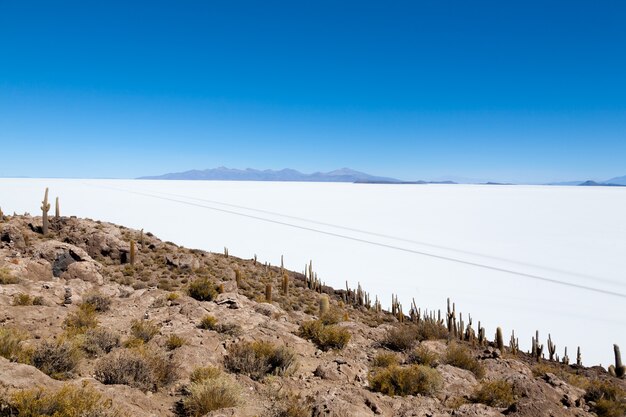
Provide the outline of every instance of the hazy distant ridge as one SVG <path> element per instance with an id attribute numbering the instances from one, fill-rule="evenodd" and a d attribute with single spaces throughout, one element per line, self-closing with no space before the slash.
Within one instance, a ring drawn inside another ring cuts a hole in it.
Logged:
<path id="1" fill-rule="evenodd" d="M 374 176 L 369 174 L 353 170 L 348 168 L 344 168 L 328 172 L 317 172 L 310 174 L 305 174 L 293 169 L 271 170 L 260 170 L 248 168 L 243 170 L 224 167 L 202 170 L 193 170 L 177 173 L 170 173 L 162 175 L 141 177 L 138 179 L 175 180 L 219 180 L 242 181 L 298 181 L 321 182 L 373 182 L 400 183 L 401 181 L 394 178 Z"/>

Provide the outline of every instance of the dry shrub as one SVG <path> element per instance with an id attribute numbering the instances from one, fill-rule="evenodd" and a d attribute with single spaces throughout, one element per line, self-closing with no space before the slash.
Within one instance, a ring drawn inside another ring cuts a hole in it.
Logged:
<path id="1" fill-rule="evenodd" d="M 320 320 L 311 320 L 302 323 L 298 331 L 298 336 L 311 341 L 316 344 L 317 347 L 325 351 L 332 349 L 343 349 L 349 341 L 351 337 L 350 332 L 346 329 L 336 325 L 326 325 Z"/>
<path id="2" fill-rule="evenodd" d="M 178 293 L 172 292 L 168 294 L 166 298 L 167 301 L 172 301 L 176 300 L 180 298 L 180 295 Z"/>
<path id="3" fill-rule="evenodd" d="M 72 336 L 72 335 L 83 334 L 88 330 L 97 327 L 98 323 L 95 309 L 92 305 L 86 304 L 81 304 L 76 312 L 68 314 L 64 321 L 63 325 L 66 334 Z"/>
<path id="4" fill-rule="evenodd" d="M 417 341 L 418 334 L 415 326 L 411 325 L 404 326 L 398 326 L 388 330 L 385 335 L 381 343 L 385 347 L 394 351 L 400 352 L 409 350 L 414 346 Z"/>
<path id="5" fill-rule="evenodd" d="M 430 320 L 423 320 L 416 324 L 415 326 L 417 334 L 417 338 L 419 341 L 430 340 L 438 340 L 447 339 L 449 334 L 448 330 L 442 323 Z"/>
<path id="6" fill-rule="evenodd" d="M 385 352 L 377 355 L 372 361 L 372 367 L 385 368 L 390 366 L 399 365 L 399 359 L 397 355 L 393 353 Z"/>
<path id="7" fill-rule="evenodd" d="M 189 296 L 197 300 L 202 301 L 212 301 L 218 294 L 218 287 L 209 279 L 205 277 L 195 279 L 189 284 L 188 291 Z"/>
<path id="8" fill-rule="evenodd" d="M 22 342 L 26 340 L 29 336 L 24 332 L 16 329 L 3 327 L 4 328 L 0 328 L 0 356 L 12 361 L 15 361 L 25 363 L 29 363 L 31 360 L 32 351 L 29 350 L 22 347 Z"/>
<path id="9" fill-rule="evenodd" d="M 471 372 L 478 378 L 482 378 L 485 372 L 483 367 L 471 353 L 468 348 L 465 347 L 456 343 L 449 344 L 445 355 L 443 359 L 445 363 Z"/>
<path id="10" fill-rule="evenodd" d="M 67 384 L 60 389 L 56 391 L 41 388 L 36 388 L 16 391 L 8 398 L 8 416 L 41 417 L 45 416 L 62 417 L 123 417 L 127 415 L 111 406 L 111 402 L 89 386 L 79 387 Z"/>
<path id="11" fill-rule="evenodd" d="M 45 341 L 38 345 L 34 350 L 32 357 L 32 361 L 33 365 L 46 374 L 56 379 L 65 379 L 71 376 L 72 372 L 77 366 L 81 358 L 80 352 L 76 345 L 66 340 L 60 340 L 56 342 Z"/>
<path id="12" fill-rule="evenodd" d="M 149 342 L 152 338 L 158 334 L 160 330 L 156 323 L 150 320 L 133 320 L 131 323 L 131 333 L 133 337 L 144 342 L 145 343 Z"/>
<path id="13" fill-rule="evenodd" d="M 393 366 L 385 368 L 380 368 L 369 374 L 369 382 L 371 390 L 391 396 L 398 395 L 402 396 L 409 395 L 432 395 L 438 391 L 443 385 L 442 378 L 437 370 L 423 365 L 412 365 L 408 367 Z"/>
<path id="14" fill-rule="evenodd" d="M 320 321 L 325 325 L 332 325 L 340 323 L 342 320 L 343 315 L 341 311 L 338 309 L 334 308 L 322 314 L 319 318 Z"/>
<path id="15" fill-rule="evenodd" d="M 23 293 L 18 293 L 13 296 L 12 304 L 15 306 L 28 306 L 33 305 L 33 300 L 31 296 L 27 294 Z"/>
<path id="16" fill-rule="evenodd" d="M 424 346 L 419 346 L 410 352 L 408 358 L 408 362 L 412 364 L 417 364 L 424 365 L 432 367 L 436 366 L 439 360 L 439 355 L 433 352 Z"/>
<path id="17" fill-rule="evenodd" d="M 513 388 L 511 384 L 504 380 L 494 380 L 496 381 L 485 382 L 480 385 L 474 392 L 471 398 L 473 402 L 481 403 L 491 407 L 502 408 L 507 408 L 515 402 L 515 398 Z"/>
<path id="18" fill-rule="evenodd" d="M 98 356 L 110 352 L 113 348 L 118 347 L 120 343 L 120 339 L 119 335 L 107 329 L 101 327 L 97 327 L 93 329 L 89 329 L 84 335 L 82 342 L 82 347 L 85 352 L 93 356 Z"/>
<path id="19" fill-rule="evenodd" d="M 105 312 L 110 309 L 111 301 L 110 297 L 103 295 L 99 293 L 92 293 L 85 296 L 82 303 L 91 306 L 97 312 Z"/>
<path id="20" fill-rule="evenodd" d="M 9 269 L 5 268 L 0 268 L 0 285 L 18 284 L 19 280 L 19 279 L 11 273 Z"/>
<path id="21" fill-rule="evenodd" d="M 156 390 L 174 381 L 177 377 L 178 364 L 162 353 L 151 349 L 135 348 L 137 349 L 121 349 L 113 352 L 100 359 L 96 365 L 95 371 L 96 379 L 105 384 L 122 384 L 144 390 Z"/>
<path id="22" fill-rule="evenodd" d="M 231 372 L 247 375 L 251 378 L 257 380 L 262 380 L 267 374 L 280 375 L 286 375 L 296 369 L 296 357 L 294 352 L 289 348 L 282 346 L 276 346 L 270 342 L 262 341 L 256 341 L 254 342 L 241 342 L 231 345 L 228 349 L 228 353 L 224 360 L 225 367 Z"/>
<path id="23" fill-rule="evenodd" d="M 167 350 L 174 350 L 181 347 L 187 343 L 186 339 L 183 338 L 177 335 L 172 335 L 170 336 L 169 336 L 166 342 L 166 346 Z"/>
<path id="24" fill-rule="evenodd" d="M 626 393 L 623 389 L 608 381 L 603 381 L 596 379 L 590 382 L 586 390 L 584 399 L 588 402 L 593 402 L 592 409 L 599 417 L 623 417 L 626 413 Z"/>
<path id="25" fill-rule="evenodd" d="M 207 330 L 217 330 L 218 328 L 218 324 L 217 320 L 214 316 L 210 315 L 205 315 L 201 320 L 198 326 L 199 328 Z"/>
<path id="26" fill-rule="evenodd" d="M 241 390 L 238 385 L 225 375 L 220 374 L 213 377 L 204 379 L 199 382 L 192 382 L 187 388 L 187 394 L 182 401 L 182 406 L 184 414 L 188 416 L 195 417 L 203 416 L 212 411 L 224 408 L 233 407 L 237 406 L 240 402 L 240 394 Z"/>

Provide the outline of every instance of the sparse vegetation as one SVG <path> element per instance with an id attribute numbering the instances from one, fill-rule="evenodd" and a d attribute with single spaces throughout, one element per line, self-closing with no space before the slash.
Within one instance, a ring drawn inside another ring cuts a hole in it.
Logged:
<path id="1" fill-rule="evenodd" d="M 0 329 L 0 355 L 8 360 L 26 363 L 30 362 L 32 354 L 32 351 L 23 347 L 21 343 L 27 339 L 26 333 L 13 328 L 4 327 Z"/>
<path id="2" fill-rule="evenodd" d="M 152 349 L 138 348 L 132 349 L 120 349 L 112 352 L 100 359 L 97 364 L 95 370 L 96 379 L 105 384 L 122 384 L 144 390 L 155 390 L 167 385 L 172 382 L 177 378 L 177 364 L 168 357 L 162 353 Z"/>
<path id="3" fill-rule="evenodd" d="M 14 306 L 28 306 L 33 305 L 33 300 L 31 296 L 25 293 L 19 293 L 15 295 L 14 294 L 13 300 L 12 302 Z"/>
<path id="4" fill-rule="evenodd" d="M 415 326 L 399 326 L 389 329 L 381 343 L 383 346 L 394 351 L 400 352 L 410 350 L 414 346 L 417 341 L 417 332 Z"/>
<path id="5" fill-rule="evenodd" d="M 34 350 L 32 358 L 33 365 L 43 372 L 56 379 L 65 379 L 69 378 L 74 370 L 77 366 L 81 358 L 80 352 L 76 345 L 66 340 L 61 340 L 55 342 L 49 341 L 45 341 L 38 345 Z"/>
<path id="6" fill-rule="evenodd" d="M 196 279 L 189 284 L 188 291 L 189 296 L 199 301 L 212 301 L 218 294 L 218 288 L 210 279 L 205 277 L 201 277 Z"/>
<path id="7" fill-rule="evenodd" d="M 408 356 L 408 362 L 412 364 L 418 364 L 433 367 L 436 365 L 439 360 L 439 356 L 434 352 L 423 346 L 419 346 L 411 351 Z"/>
<path id="8" fill-rule="evenodd" d="M 433 395 L 443 386 L 442 378 L 437 370 L 423 365 L 412 365 L 407 367 L 393 366 L 383 368 L 370 372 L 369 377 L 370 388 L 374 391 L 391 396 L 397 395 L 401 396 L 412 395 Z"/>
<path id="9" fill-rule="evenodd" d="M 1 415 L 27 417 L 42 417 L 46 416 L 57 417 L 123 417 L 127 415 L 111 405 L 110 400 L 106 399 L 99 393 L 89 386 L 77 387 L 66 383 L 61 389 L 54 391 L 43 388 L 36 388 L 16 391 L 6 400 L 7 410 L 0 410 L 7 413 Z"/>
<path id="10" fill-rule="evenodd" d="M 475 402 L 498 408 L 507 408 L 515 402 L 515 398 L 512 385 L 508 382 L 504 380 L 496 380 L 494 381 L 484 382 L 475 390 L 471 398 Z"/>
<path id="11" fill-rule="evenodd" d="M 154 322 L 150 320 L 133 320 L 131 323 L 131 334 L 134 338 L 139 340 L 145 343 L 149 342 L 152 338 L 158 334 L 160 330 L 158 326 Z"/>
<path id="12" fill-rule="evenodd" d="M 342 349 L 346 346 L 352 336 L 348 330 L 337 325 L 326 325 L 320 320 L 310 320 L 302 323 L 298 331 L 298 335 L 303 338 L 311 341 L 316 344 L 317 347 L 325 351 L 332 349 Z"/>
<path id="13" fill-rule="evenodd" d="M 83 304 L 90 306 L 97 312 L 105 312 L 110 309 L 111 301 L 110 297 L 105 296 L 99 293 L 92 293 L 85 296 L 83 300 Z"/>
<path id="14" fill-rule="evenodd" d="M 77 310 L 67 316 L 63 323 L 64 328 L 67 335 L 71 336 L 79 334 L 83 334 L 88 330 L 97 327 L 98 323 L 95 307 L 89 304 L 81 304 Z"/>
<path id="15" fill-rule="evenodd" d="M 11 273 L 9 269 L 5 268 L 0 268 L 0 285 L 5 285 L 16 284 L 20 281 L 19 280 L 16 276 Z"/>
<path id="16" fill-rule="evenodd" d="M 373 358 L 371 365 L 373 367 L 385 368 L 391 366 L 399 364 L 399 359 L 397 355 L 393 353 L 385 352 L 384 353 L 380 353 Z"/>
<path id="17" fill-rule="evenodd" d="M 218 329 L 218 324 L 217 320 L 214 316 L 210 315 L 205 315 L 201 320 L 198 326 L 199 328 L 207 330 L 214 330 L 214 331 Z"/>
<path id="18" fill-rule="evenodd" d="M 182 401 L 182 406 L 183 412 L 186 416 L 195 417 L 199 417 L 204 415 L 211 411 L 229 407 L 236 407 L 240 402 L 240 387 L 227 376 L 222 373 L 219 369 L 211 367 L 196 369 L 192 375 L 192 382 L 186 389 L 187 394 Z"/>
<path id="19" fill-rule="evenodd" d="M 120 342 L 120 337 L 115 333 L 105 328 L 97 327 L 92 329 L 87 330 L 83 338 L 81 346 L 86 353 L 92 356 L 98 356 L 109 352 L 114 348 L 119 346 Z"/>
<path id="20" fill-rule="evenodd" d="M 181 347 L 187 343 L 186 339 L 183 338 L 177 335 L 172 335 L 170 336 L 169 336 L 166 342 L 166 346 L 167 350 L 174 350 Z"/>
<path id="21" fill-rule="evenodd" d="M 482 378 L 485 372 L 483 367 L 471 353 L 467 347 L 456 343 L 449 343 L 446 353 L 443 359 L 445 363 L 471 372 L 478 378 Z"/>
<path id="22" fill-rule="evenodd" d="M 244 374 L 255 380 L 261 380 L 267 375 L 286 375 L 295 370 L 296 364 L 296 357 L 294 352 L 289 348 L 282 346 L 276 346 L 270 342 L 262 341 L 256 341 L 254 342 L 241 342 L 231 345 L 228 350 L 228 353 L 224 360 L 224 364 L 227 370 L 231 372 Z"/>
<path id="23" fill-rule="evenodd" d="M 611 382 L 596 379 L 591 381 L 585 392 L 585 400 L 589 402 L 593 402 L 592 410 L 600 417 L 623 417 L 626 413 L 626 392 Z"/>

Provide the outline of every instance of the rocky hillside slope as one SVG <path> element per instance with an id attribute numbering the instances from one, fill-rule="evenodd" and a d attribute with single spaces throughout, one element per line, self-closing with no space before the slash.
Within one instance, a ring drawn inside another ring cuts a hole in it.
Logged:
<path id="1" fill-rule="evenodd" d="M 320 284 L 312 270 L 302 274 L 232 256 L 184 248 L 140 231 L 94 220 L 65 217 L 51 218 L 48 233 L 44 236 L 41 217 L 23 216 L 0 217 L 0 416 L 175 416 L 482 416 L 621 416 L 626 408 L 624 396 L 626 382 L 598 367 L 586 367 L 538 358 L 487 338 L 451 311 L 449 316 L 413 310 L 406 317 L 398 304 L 391 313 L 384 311 L 361 290 L 335 290 Z"/>

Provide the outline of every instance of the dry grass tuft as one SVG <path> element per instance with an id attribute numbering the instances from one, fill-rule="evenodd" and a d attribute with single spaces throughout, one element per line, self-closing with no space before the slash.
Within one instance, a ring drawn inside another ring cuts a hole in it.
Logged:
<path id="1" fill-rule="evenodd" d="M 234 407 L 240 404 L 241 388 L 228 377 L 220 373 L 220 374 L 207 378 L 197 382 L 192 382 L 187 388 L 187 395 L 182 401 L 182 408 L 185 415 L 192 417 L 200 417 L 212 411 L 230 407 Z"/>
<path id="2" fill-rule="evenodd" d="M 152 338 L 158 334 L 160 330 L 157 324 L 150 320 L 133 320 L 131 323 L 131 335 L 135 338 L 145 343 L 149 342 Z"/>
<path id="3" fill-rule="evenodd" d="M 186 339 L 183 338 L 177 335 L 173 335 L 169 336 L 166 342 L 166 348 L 171 351 L 181 347 L 187 343 Z"/>
<path id="4" fill-rule="evenodd" d="M 0 285 L 4 285 L 17 284 L 20 280 L 10 272 L 9 269 L 5 268 L 0 268 Z"/>
<path id="5" fill-rule="evenodd" d="M 423 346 L 419 346 L 410 352 L 408 356 L 408 362 L 412 364 L 417 364 L 424 365 L 432 367 L 436 366 L 439 360 L 439 356 L 434 352 Z"/>
<path id="6" fill-rule="evenodd" d="M 375 371 L 369 373 L 369 382 L 371 390 L 391 396 L 397 395 L 401 396 L 410 395 L 434 395 L 443 385 L 442 378 L 437 370 L 423 365 L 412 365 L 408 367 L 391 366 L 386 368 L 380 368 Z"/>
<path id="7" fill-rule="evenodd" d="M 205 277 L 195 279 L 189 284 L 188 291 L 189 296 L 199 301 L 212 301 L 218 294 L 218 287 L 209 279 Z"/>
<path id="8" fill-rule="evenodd" d="M 596 379 L 591 381 L 586 390 L 585 399 L 589 403 L 593 402 L 592 409 L 599 417 L 623 417 L 626 413 L 626 392 L 622 389 L 609 381 L 603 381 Z"/>
<path id="9" fill-rule="evenodd" d="M 0 356 L 12 361 L 27 363 L 31 362 L 32 351 L 23 347 L 22 342 L 26 340 L 29 336 L 24 332 L 16 329 L 3 327 L 4 328 L 0 328 Z"/>
<path id="10" fill-rule="evenodd" d="M 95 308 L 89 304 L 81 304 L 77 311 L 69 314 L 65 319 L 63 323 L 64 328 L 67 335 L 71 336 L 80 334 L 84 334 L 87 330 L 96 328 L 98 324 Z"/>
<path id="11" fill-rule="evenodd" d="M 57 391 L 52 391 L 42 388 L 36 388 L 17 391 L 9 397 L 6 411 L 8 416 L 41 417 L 47 416 L 58 417 L 123 417 L 127 415 L 111 406 L 111 402 L 89 386 L 79 388 L 72 385 L 67 384 Z"/>

